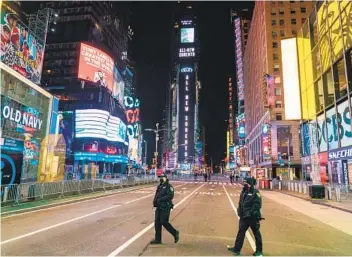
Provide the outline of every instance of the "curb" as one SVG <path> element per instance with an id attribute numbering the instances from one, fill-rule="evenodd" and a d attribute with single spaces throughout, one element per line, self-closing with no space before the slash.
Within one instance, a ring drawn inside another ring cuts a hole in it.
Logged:
<path id="1" fill-rule="evenodd" d="M 14 214 L 20 214 L 32 211 L 35 211 L 54 207 L 71 204 L 88 200 L 97 199 L 112 195 L 124 193 L 138 190 L 142 188 L 146 188 L 156 186 L 152 184 L 151 184 L 137 188 L 133 187 L 129 190 L 113 192 L 115 190 L 111 190 L 111 193 L 107 193 L 102 195 L 99 195 L 77 199 L 74 199 L 71 201 L 60 202 L 47 205 L 45 205 L 34 207 L 26 208 L 18 210 L 10 211 L 2 213 L 0 213 L 1 218 L 10 216 Z"/>
<path id="2" fill-rule="evenodd" d="M 314 202 L 314 200 L 310 199 L 308 199 L 294 195 L 293 195 L 285 192 L 273 190 L 273 192 L 277 192 L 290 196 L 298 198 L 312 203 L 313 204 L 320 205 L 336 209 L 349 213 L 351 213 L 352 215 L 352 210 L 347 209 L 340 207 L 332 205 L 328 203 L 318 202 Z"/>

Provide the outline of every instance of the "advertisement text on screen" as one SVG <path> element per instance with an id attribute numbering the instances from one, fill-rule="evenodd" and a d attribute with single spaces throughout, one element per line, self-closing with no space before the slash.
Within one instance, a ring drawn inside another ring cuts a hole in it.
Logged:
<path id="1" fill-rule="evenodd" d="M 8 106 L 4 106 L 2 112 L 3 116 L 5 119 L 9 119 L 25 126 L 30 127 L 34 129 L 38 129 L 40 130 L 42 126 L 42 120 L 29 113 L 25 112 L 21 112 L 20 110 L 15 110 L 15 109 Z"/>

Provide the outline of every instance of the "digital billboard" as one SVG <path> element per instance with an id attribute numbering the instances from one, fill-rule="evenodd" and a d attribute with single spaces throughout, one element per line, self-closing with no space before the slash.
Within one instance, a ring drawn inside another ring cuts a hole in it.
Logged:
<path id="1" fill-rule="evenodd" d="M 90 81 L 96 83 L 100 86 L 108 88 L 113 93 L 114 73 L 114 60 L 107 54 L 99 49 L 84 43 L 81 43 L 80 48 L 79 62 L 78 71 L 78 78 L 83 80 Z"/>
<path id="2" fill-rule="evenodd" d="M 245 100 L 244 99 L 244 80 L 243 75 L 244 77 L 243 68 L 243 58 L 242 43 L 241 24 L 241 20 L 242 19 L 238 18 L 234 20 L 235 26 L 235 40 L 236 58 L 237 78 L 237 91 L 239 101 Z"/>
<path id="3" fill-rule="evenodd" d="M 283 70 L 283 84 L 284 90 L 285 112 L 285 118 L 288 120 L 300 120 L 301 118 L 300 90 L 299 85 L 298 63 L 297 50 L 296 38 L 281 40 L 281 47 Z M 296 108 L 292 108 L 293 105 Z"/>
<path id="4" fill-rule="evenodd" d="M 181 28 L 181 43 L 194 43 L 194 28 Z"/>
<path id="5" fill-rule="evenodd" d="M 271 128 L 269 124 L 264 124 L 262 127 L 262 147 L 263 157 L 264 161 L 266 161 L 271 158 Z"/>
<path id="6" fill-rule="evenodd" d="M 189 47 L 187 48 L 180 48 L 179 51 L 179 57 L 195 57 L 195 48 L 193 47 Z"/>
<path id="7" fill-rule="evenodd" d="M 129 138 L 128 155 L 129 159 L 134 161 L 137 162 L 138 162 L 139 157 L 138 154 L 139 146 L 138 139 L 131 137 L 129 137 Z"/>
<path id="8" fill-rule="evenodd" d="M 117 99 L 121 105 L 122 106 L 124 106 L 124 90 L 125 84 L 117 68 L 114 65 L 114 78 L 113 87 L 112 91 L 113 97 Z"/>
<path id="9" fill-rule="evenodd" d="M 140 103 L 139 99 L 128 96 L 124 96 L 124 104 L 126 109 L 127 129 L 127 135 L 130 137 L 137 138 L 139 135 L 139 127 L 140 123 L 139 112 Z"/>
<path id="10" fill-rule="evenodd" d="M 75 121 L 75 134 L 76 138 L 98 138 L 105 139 L 109 141 L 120 142 L 125 142 L 126 134 L 126 126 L 120 118 L 112 116 L 109 112 L 101 110 L 95 109 L 86 109 L 84 110 L 76 110 Z"/>
<path id="11" fill-rule="evenodd" d="M 8 66 L 33 82 L 39 85 L 41 78 L 42 68 L 43 64 L 44 48 L 43 44 L 36 39 L 35 35 L 28 33 L 28 29 L 20 20 L 16 14 L 8 12 L 6 9 L 2 8 L 1 11 L 1 52 L 1 61 Z"/>

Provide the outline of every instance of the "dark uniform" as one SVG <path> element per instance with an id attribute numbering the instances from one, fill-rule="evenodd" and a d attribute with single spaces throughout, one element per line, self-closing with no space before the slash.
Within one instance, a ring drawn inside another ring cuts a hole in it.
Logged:
<path id="1" fill-rule="evenodd" d="M 260 231 L 260 220 L 262 220 L 261 211 L 262 203 L 261 196 L 258 190 L 254 188 L 255 183 L 256 185 L 256 180 L 252 178 L 246 178 L 244 181 L 244 187 L 241 193 L 238 207 L 237 212 L 240 218 L 239 223 L 239 230 L 236 239 L 234 248 L 229 248 L 229 251 L 233 252 L 237 255 L 239 255 L 243 245 L 245 234 L 249 227 L 250 227 L 252 231 L 255 238 L 256 244 L 256 252 L 252 255 L 257 256 L 262 256 L 262 239 Z"/>
<path id="2" fill-rule="evenodd" d="M 160 183 L 157 189 L 153 202 L 153 206 L 156 207 L 155 216 L 155 240 L 151 241 L 151 244 L 162 244 L 162 226 L 171 234 L 173 235 L 176 243 L 179 241 L 179 233 L 169 222 L 170 213 L 173 206 L 172 200 L 174 196 L 174 191 L 173 187 L 169 183 L 169 181 L 165 175 L 160 175 Z"/>

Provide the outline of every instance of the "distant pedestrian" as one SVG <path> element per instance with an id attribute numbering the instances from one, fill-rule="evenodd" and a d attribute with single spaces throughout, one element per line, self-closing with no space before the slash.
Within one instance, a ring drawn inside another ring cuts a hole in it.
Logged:
<path id="1" fill-rule="evenodd" d="M 232 252 L 239 256 L 244 242 L 245 234 L 249 227 L 250 227 L 252 231 L 255 238 L 256 244 L 256 250 L 253 256 L 263 256 L 262 239 L 260 231 L 260 221 L 263 220 L 261 215 L 261 211 L 262 203 L 261 196 L 258 190 L 254 188 L 256 181 L 252 178 L 248 177 L 244 179 L 244 185 L 243 189 L 241 193 L 238 207 L 237 212 L 240 218 L 239 223 L 239 228 L 234 247 L 227 249 Z"/>
<path id="2" fill-rule="evenodd" d="M 233 184 L 234 176 L 232 172 L 230 175 L 230 180 L 231 184 Z"/>
<path id="3" fill-rule="evenodd" d="M 236 173 L 236 182 L 238 182 L 239 177 Z"/>
<path id="4" fill-rule="evenodd" d="M 208 175 L 205 171 L 204 176 L 204 181 L 207 182 Z"/>
<path id="5" fill-rule="evenodd" d="M 169 222 L 170 213 L 174 206 L 172 202 L 174 195 L 174 189 L 167 178 L 165 173 L 158 177 L 160 178 L 160 183 L 157 189 L 153 202 L 153 206 L 156 207 L 155 216 L 155 224 L 154 222 L 155 230 L 155 239 L 150 242 L 152 244 L 162 244 L 162 226 L 171 234 L 173 235 L 175 244 L 179 241 L 179 233 Z"/>

